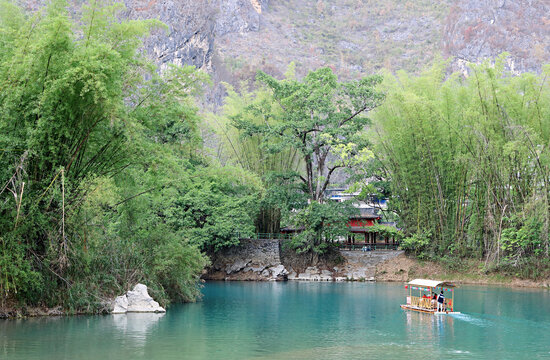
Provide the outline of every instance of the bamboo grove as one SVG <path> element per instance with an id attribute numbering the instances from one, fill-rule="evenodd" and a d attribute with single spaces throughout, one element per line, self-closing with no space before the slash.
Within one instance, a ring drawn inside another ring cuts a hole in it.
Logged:
<path id="1" fill-rule="evenodd" d="M 447 64 L 440 62 L 419 76 L 411 76 L 401 72 L 396 75 L 386 74 L 384 86 L 388 96 L 384 105 L 376 111 L 373 135 L 377 140 L 377 155 L 392 184 L 392 202 L 409 237 L 403 242 L 403 246 L 423 257 L 448 258 L 459 259 L 465 257 L 484 259 L 487 269 L 498 267 L 512 270 L 513 274 L 534 277 L 540 275 L 540 261 L 545 262 L 549 252 L 550 101 L 549 66 L 545 67 L 541 74 L 513 75 L 505 71 L 506 53 L 492 62 L 472 66 L 467 77 L 462 74 L 447 75 Z"/>
<path id="2" fill-rule="evenodd" d="M 128 21 L 121 16 L 124 6 L 106 1 L 93 1 L 72 14 L 66 1 L 56 0 L 38 12 L 30 15 L 11 2 L 0 2 L 0 304 L 60 306 L 74 312 L 93 312 L 107 310 L 107 300 L 143 281 L 162 304 L 175 300 L 194 301 L 200 294 L 199 275 L 208 261 L 204 251 L 238 243 L 239 239 L 234 232 L 234 222 L 242 222 L 241 231 L 245 234 L 254 230 L 255 200 L 261 190 L 257 177 L 237 167 L 221 167 L 204 155 L 198 127 L 200 120 L 194 101 L 209 81 L 207 75 L 191 67 L 170 66 L 160 71 L 141 50 L 142 40 L 154 31 L 165 31 L 165 26 L 156 20 Z"/>

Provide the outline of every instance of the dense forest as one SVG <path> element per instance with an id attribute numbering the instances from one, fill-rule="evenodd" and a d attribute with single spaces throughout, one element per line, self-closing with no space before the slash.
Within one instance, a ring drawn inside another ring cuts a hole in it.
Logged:
<path id="1" fill-rule="evenodd" d="M 143 38 L 153 31 L 164 31 L 164 25 L 157 21 L 120 21 L 117 15 L 123 7 L 96 2 L 83 7 L 80 15 L 73 19 L 64 1 L 54 1 L 41 12 L 28 15 L 12 3 L 2 2 L 0 13 L 0 180 L 0 291 L 2 302 L 14 300 L 29 304 L 60 305 L 72 311 L 98 311 L 105 305 L 104 300 L 121 293 L 138 281 L 145 282 L 154 296 L 164 303 L 173 300 L 194 300 L 199 293 L 197 285 L 200 273 L 209 260 L 200 250 L 238 242 L 233 223 L 239 223 L 242 232 L 253 231 L 254 201 L 261 191 L 261 184 L 254 175 L 234 167 L 222 167 L 202 154 L 198 124 L 200 120 L 194 99 L 208 82 L 208 76 L 190 67 L 169 67 L 161 72 L 139 51 Z"/>
<path id="2" fill-rule="evenodd" d="M 193 301 L 199 296 L 201 272 L 208 263 L 208 255 L 257 232 L 277 233 L 282 225 L 303 228 L 290 244 L 298 252 L 322 254 L 347 231 L 345 222 L 356 209 L 348 203 L 325 202 L 324 195 L 340 172 L 339 184 L 362 190 L 361 197 L 375 193 L 390 200 L 390 217 L 399 219 L 403 248 L 420 257 L 455 262 L 463 258 L 486 259 L 486 269 L 501 269 L 520 276 L 538 278 L 548 266 L 550 101 L 549 66 L 540 74 L 511 75 L 504 70 L 505 56 L 472 68 L 470 77 L 447 73 L 447 63 L 440 61 L 420 76 L 387 73 L 341 82 L 330 68 L 320 68 L 299 79 L 292 63 L 282 80 L 259 71 L 254 81 L 235 86 L 226 84 L 227 97 L 220 113 L 201 112 L 196 104 L 210 81 L 206 74 L 186 65 L 158 68 L 141 47 L 146 36 L 167 30 L 159 20 L 121 20 L 119 4 L 92 2 L 76 12 L 69 12 L 66 1 L 56 0 L 38 13 L 28 14 L 11 2 L 0 1 L 0 303 L 57 306 L 76 312 L 95 312 L 108 309 L 107 300 L 143 281 L 160 302 Z M 211 131 L 217 139 L 215 149 L 206 148 L 200 134 Z M 377 226 L 377 231 L 395 231 Z"/>

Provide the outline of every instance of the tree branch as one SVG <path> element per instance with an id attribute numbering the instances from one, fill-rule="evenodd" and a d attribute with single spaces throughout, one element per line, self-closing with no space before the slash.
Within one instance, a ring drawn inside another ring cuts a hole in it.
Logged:
<path id="1" fill-rule="evenodd" d="M 370 106 L 366 105 L 349 117 L 340 122 L 339 126 L 341 126 L 348 122 L 361 113 L 367 110 L 369 111 L 373 109 L 375 107 L 370 108 L 368 107 Z"/>
<path id="2" fill-rule="evenodd" d="M 324 193 L 330 182 L 330 178 L 332 174 L 336 169 L 345 167 L 345 165 L 343 164 L 338 164 L 340 165 L 335 165 L 335 166 L 330 168 L 325 181 L 322 188 L 321 193 Z"/>

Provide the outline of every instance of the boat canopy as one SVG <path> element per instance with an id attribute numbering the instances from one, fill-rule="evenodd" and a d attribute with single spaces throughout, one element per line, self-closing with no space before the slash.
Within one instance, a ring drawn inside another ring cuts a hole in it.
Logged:
<path id="1" fill-rule="evenodd" d="M 434 288 L 439 287 L 446 287 L 451 288 L 455 287 L 455 285 L 449 282 L 436 280 L 420 279 L 415 279 L 407 283 L 410 285 L 417 286 Z"/>

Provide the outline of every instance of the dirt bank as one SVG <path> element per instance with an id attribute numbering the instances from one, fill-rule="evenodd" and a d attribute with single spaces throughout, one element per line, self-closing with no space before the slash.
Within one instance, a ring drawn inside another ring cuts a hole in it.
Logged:
<path id="1" fill-rule="evenodd" d="M 6 306 L 4 307 L 0 307 L 0 319 L 17 318 L 35 317 L 42 316 L 62 316 L 68 314 L 63 311 L 61 307 L 52 308 L 30 307 Z"/>
<path id="2" fill-rule="evenodd" d="M 416 278 L 425 278 L 441 280 L 447 280 L 462 284 L 497 285 L 516 287 L 539 287 L 550 288 L 550 278 L 536 281 L 517 278 L 500 274 L 487 274 L 482 271 L 484 263 L 482 261 L 472 260 L 465 262 L 463 270 L 457 271 L 447 269 L 440 264 L 429 261 L 422 261 L 402 254 L 397 257 L 382 263 L 377 266 L 375 276 L 376 281 L 403 282 L 409 281 Z"/>

